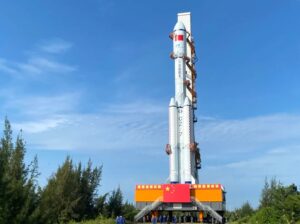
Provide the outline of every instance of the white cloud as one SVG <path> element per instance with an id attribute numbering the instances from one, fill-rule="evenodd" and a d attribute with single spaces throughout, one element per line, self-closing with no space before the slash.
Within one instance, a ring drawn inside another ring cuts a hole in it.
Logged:
<path id="1" fill-rule="evenodd" d="M 66 122 L 66 120 L 62 117 L 58 116 L 57 118 L 46 119 L 37 121 L 35 122 L 31 121 L 27 122 L 14 123 L 13 125 L 16 130 L 25 130 L 28 134 L 32 134 L 39 133 L 55 128 L 60 125 Z"/>
<path id="2" fill-rule="evenodd" d="M 149 103 L 134 103 L 126 104 L 115 107 L 108 106 L 95 114 L 78 114 L 67 110 L 71 108 L 66 108 L 62 111 L 58 111 L 52 110 L 52 113 L 48 113 L 47 119 L 42 118 L 30 121 L 24 123 L 24 128 L 21 127 L 22 123 L 17 125 L 18 128 L 22 128 L 26 137 L 31 144 L 40 147 L 40 149 L 53 149 L 76 150 L 135 150 L 137 147 L 146 151 L 155 148 L 161 151 L 167 141 L 167 126 L 166 119 L 162 118 L 167 116 L 161 110 Z M 33 114 L 36 113 L 40 115 L 44 113 L 38 111 L 48 111 L 47 107 L 43 103 L 35 110 L 29 112 Z M 64 104 L 63 100 L 57 103 L 58 104 Z M 29 103 L 26 107 L 31 108 Z M 49 99 L 53 101 L 58 99 Z"/>
<path id="3" fill-rule="evenodd" d="M 241 172 L 241 174 L 247 172 L 247 178 L 249 178 L 249 175 L 255 177 L 260 177 L 264 178 L 266 176 L 278 176 L 282 179 L 292 179 L 297 176 L 298 170 L 292 168 L 297 167 L 300 161 L 300 154 L 298 153 L 300 150 L 300 145 L 290 145 L 288 144 L 284 147 L 280 148 L 270 149 L 266 152 L 262 152 L 261 155 L 257 155 L 255 158 L 247 159 L 236 162 L 230 162 L 224 166 L 230 169 L 234 169 Z M 243 176 L 240 177 L 243 178 Z"/>
<path id="4" fill-rule="evenodd" d="M 163 105 L 160 103 L 152 101 L 148 101 L 147 100 L 143 101 L 137 101 L 126 103 L 116 103 L 108 105 L 107 106 L 107 107 L 102 109 L 105 111 L 111 113 L 130 114 L 148 114 L 152 115 L 157 114 L 167 114 L 167 105 Z"/>
<path id="5" fill-rule="evenodd" d="M 70 113 L 75 110 L 78 104 L 81 97 L 81 95 L 78 91 L 77 93 L 68 93 L 59 95 L 49 96 L 21 96 L 19 97 L 6 95 L 7 99 L 5 104 L 3 106 L 5 110 L 12 110 L 20 113 L 25 116 L 29 116 L 32 118 L 39 118 L 43 117 L 46 118 L 51 118 L 61 114 Z M 0 94 L 1 96 L 1 91 Z"/>
<path id="6" fill-rule="evenodd" d="M 114 82 L 118 83 L 122 83 L 127 82 L 133 79 L 138 75 L 142 73 L 142 72 L 138 65 L 136 65 L 129 67 L 120 69 L 120 71 L 116 77 L 115 76 Z"/>
<path id="7" fill-rule="evenodd" d="M 67 51 L 72 47 L 72 43 L 65 41 L 61 39 L 52 39 L 54 40 L 47 41 L 40 45 L 39 48 L 43 51 L 47 52 L 48 53 L 62 53 Z"/>
<path id="8" fill-rule="evenodd" d="M 9 61 L 5 59 L 0 59 L 0 71 L 1 71 L 5 74 L 14 75 L 14 77 L 19 77 L 19 78 L 31 76 L 32 77 L 36 77 L 36 75 L 48 74 L 65 73 L 69 73 L 77 70 L 78 69 L 74 66 L 63 63 L 53 60 L 51 60 L 43 56 L 37 56 L 30 58 L 25 62 L 19 62 Z"/>
<path id="9" fill-rule="evenodd" d="M 6 59 L 0 58 L 0 71 L 2 71 L 9 74 L 16 74 L 18 71 L 14 68 L 12 67 L 14 66 L 9 65 L 9 63 Z"/>
<path id="10" fill-rule="evenodd" d="M 300 115 L 286 114 L 276 114 L 274 115 L 262 116 L 236 120 L 225 120 L 217 119 L 204 121 L 200 120 L 200 124 L 198 129 L 200 134 L 198 136 L 202 144 L 212 148 L 214 152 L 220 149 L 216 149 L 216 146 L 220 147 L 220 146 L 228 152 L 234 153 L 254 151 L 262 148 L 266 144 L 279 144 L 284 141 L 296 141 L 299 139 L 300 123 Z"/>
<path id="11" fill-rule="evenodd" d="M 245 157 L 240 157 L 238 161 L 233 161 L 223 164 L 216 163 L 205 167 L 200 171 L 200 182 L 217 182 L 222 183 L 225 187 L 227 192 L 229 209 L 233 209 L 240 206 L 244 202 L 248 201 L 253 204 L 251 205 L 258 206 L 260 194 L 266 177 L 270 179 L 275 177 L 283 183 L 288 185 L 293 183 L 298 184 L 300 180 L 300 176 L 297 167 L 299 166 L 300 158 L 299 149 L 300 151 L 300 144 L 292 144 L 286 143 L 283 147 L 277 148 L 270 148 L 266 146 L 266 150 L 262 151 L 258 154 L 249 158 Z M 226 156 L 225 153 L 218 156 Z"/>
<path id="12" fill-rule="evenodd" d="M 152 101 L 137 101 L 126 103 L 118 103 L 103 105 L 94 113 L 90 114 L 80 114 L 76 112 L 83 97 L 81 93 L 67 93 L 62 95 L 50 96 L 25 96 L 18 98 L 10 98 L 1 106 L 6 110 L 10 110 L 20 112 L 26 117 L 25 123 L 30 133 L 37 135 L 42 131 L 39 142 L 47 141 L 47 133 L 58 140 L 53 148 L 62 148 L 66 141 L 73 148 L 82 149 L 115 149 L 119 148 L 152 147 L 163 149 L 164 145 L 167 141 L 168 130 L 167 105 Z M 274 114 L 276 115 L 263 116 L 237 120 L 225 120 L 208 117 L 201 117 L 196 130 L 197 139 L 200 143 L 200 147 L 207 160 L 212 159 L 223 160 L 218 157 L 221 155 L 226 159 L 226 155 L 231 157 L 225 161 L 239 162 L 241 157 L 250 155 L 249 159 L 253 158 L 258 152 L 273 149 L 272 154 L 280 153 L 278 147 L 288 143 L 300 143 L 299 137 L 300 127 L 300 116 L 288 114 Z M 90 140 L 88 141 L 79 141 L 81 135 Z M 46 147 L 51 149 L 51 144 Z M 27 128 L 23 128 L 25 132 Z"/>
<path id="13" fill-rule="evenodd" d="M 23 61 L 17 61 L 9 60 L 4 58 L 0 58 L 0 72 L 19 78 L 38 77 L 41 75 L 64 74 L 76 71 L 77 70 L 76 66 L 67 64 L 59 61 L 51 57 L 51 59 L 43 52 L 54 53 L 60 53 L 66 51 L 71 48 L 72 44 L 68 42 L 57 39 L 59 40 L 49 42 L 46 44 L 39 47 L 42 51 L 38 51 L 31 54 Z"/>
<path id="14" fill-rule="evenodd" d="M 67 73 L 72 72 L 76 70 L 76 66 L 71 66 L 66 64 L 51 60 L 44 57 L 33 57 L 35 58 L 31 58 L 25 63 L 20 63 L 16 65 L 19 69 L 19 73 L 26 74 L 40 74 L 49 72 L 50 73 Z"/>
<path id="15" fill-rule="evenodd" d="M 54 147 L 61 148 L 66 142 L 74 148 L 79 149 L 107 149 L 151 147 L 162 149 L 167 141 L 168 130 L 167 117 L 167 105 L 162 105 L 156 102 L 141 101 L 126 103 L 118 103 L 103 105 L 99 108 L 97 113 L 89 114 L 78 114 L 76 112 L 81 96 L 80 94 L 67 94 L 59 96 L 26 98 L 18 100 L 11 101 L 8 107 L 16 107 L 23 108 L 24 113 L 37 118 L 36 122 L 41 123 L 38 119 L 42 120 L 56 118 L 62 116 L 65 122 L 56 122 L 57 125 L 48 132 L 43 129 L 43 135 L 50 134 L 53 138 L 60 139 Z M 197 139 L 200 143 L 200 147 L 207 158 L 216 158 L 220 155 L 225 156 L 231 156 L 227 161 L 235 162 L 240 160 L 241 157 L 251 154 L 254 156 L 260 151 L 265 152 L 271 148 L 274 155 L 276 146 L 284 145 L 287 142 L 300 142 L 298 138 L 300 130 L 300 115 L 278 114 L 275 115 L 265 116 L 236 120 L 223 120 L 206 117 L 201 118 L 196 130 Z M 47 141 L 45 136 L 40 136 L 40 141 Z M 90 139 L 82 142 L 81 138 Z M 51 148 L 50 144 L 47 148 Z"/>

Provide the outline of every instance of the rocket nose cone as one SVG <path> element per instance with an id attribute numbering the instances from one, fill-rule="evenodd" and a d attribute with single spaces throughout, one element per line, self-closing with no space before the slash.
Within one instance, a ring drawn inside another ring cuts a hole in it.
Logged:
<path id="1" fill-rule="evenodd" d="M 169 107 L 176 107 L 177 106 L 174 98 L 171 98 L 170 102 Z"/>
<path id="2" fill-rule="evenodd" d="M 190 106 L 190 101 L 187 96 L 184 101 L 183 107 L 184 106 Z"/>
<path id="3" fill-rule="evenodd" d="M 178 21 L 175 26 L 174 29 L 174 31 L 179 30 L 184 30 L 185 32 L 186 29 L 184 25 L 181 21 Z"/>

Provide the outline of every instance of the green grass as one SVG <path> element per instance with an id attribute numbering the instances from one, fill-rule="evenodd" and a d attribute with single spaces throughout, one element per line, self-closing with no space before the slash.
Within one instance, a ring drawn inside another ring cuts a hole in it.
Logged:
<path id="1" fill-rule="evenodd" d="M 74 221 L 68 223 L 70 224 L 115 224 L 115 220 L 111 219 L 108 219 L 100 217 L 93 220 L 89 220 L 80 222 L 76 222 Z"/>

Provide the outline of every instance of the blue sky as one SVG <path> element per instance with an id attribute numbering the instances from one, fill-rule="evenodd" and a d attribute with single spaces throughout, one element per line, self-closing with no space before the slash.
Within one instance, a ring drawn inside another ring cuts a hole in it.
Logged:
<path id="1" fill-rule="evenodd" d="M 0 117 L 8 116 L 16 133 L 22 128 L 27 145 L 27 161 L 38 155 L 41 174 L 39 181 L 42 186 L 68 154 L 75 160 L 86 162 L 90 157 L 96 166 L 103 164 L 103 178 L 99 192 L 108 192 L 120 185 L 127 200 L 133 201 L 134 186 L 138 183 L 164 183 L 168 175 L 168 158 L 164 152 L 168 131 L 168 103 L 174 92 L 174 82 L 173 63 L 168 56 L 172 49 L 172 43 L 168 37 L 176 21 L 178 12 L 192 11 L 192 28 L 199 60 L 197 64 L 198 77 L 197 82 L 198 102 L 196 135 L 202 152 L 202 168 L 200 172 L 200 183 L 222 183 L 227 191 L 227 205 L 230 210 L 248 200 L 256 207 L 265 177 L 276 177 L 286 184 L 295 183 L 299 186 L 300 176 L 297 168 L 300 162 L 300 4 L 300 0 L 247 0 L 155 1 L 106 1 L 102 0 L 80 1 L 9 1 L 0 3 Z"/>

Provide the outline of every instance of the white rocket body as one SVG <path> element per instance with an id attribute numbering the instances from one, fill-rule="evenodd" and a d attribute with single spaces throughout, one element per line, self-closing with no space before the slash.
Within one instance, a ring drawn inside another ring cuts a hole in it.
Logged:
<path id="1" fill-rule="evenodd" d="M 175 66 L 175 98 L 171 99 L 169 107 L 169 126 L 170 168 L 170 183 L 198 183 L 198 178 L 195 174 L 196 167 L 191 166 L 195 166 L 195 162 L 192 162 L 191 158 L 195 160 L 195 156 L 191 151 L 191 146 L 194 141 L 194 116 L 192 103 L 187 96 L 186 91 L 187 88 L 185 84 L 186 78 L 186 67 L 187 43 L 186 41 L 187 35 L 185 27 L 182 22 L 177 22 L 174 28 L 173 35 L 173 55 Z"/>
<path id="2" fill-rule="evenodd" d="M 186 56 L 186 32 L 184 24 L 181 22 L 177 22 L 174 28 L 173 37 L 173 54 L 175 58 L 174 60 L 175 64 L 175 99 L 178 104 L 178 106 L 182 107 L 185 99 L 186 93 L 186 89 L 184 85 L 185 75 L 186 77 L 185 61 L 184 57 Z"/>

